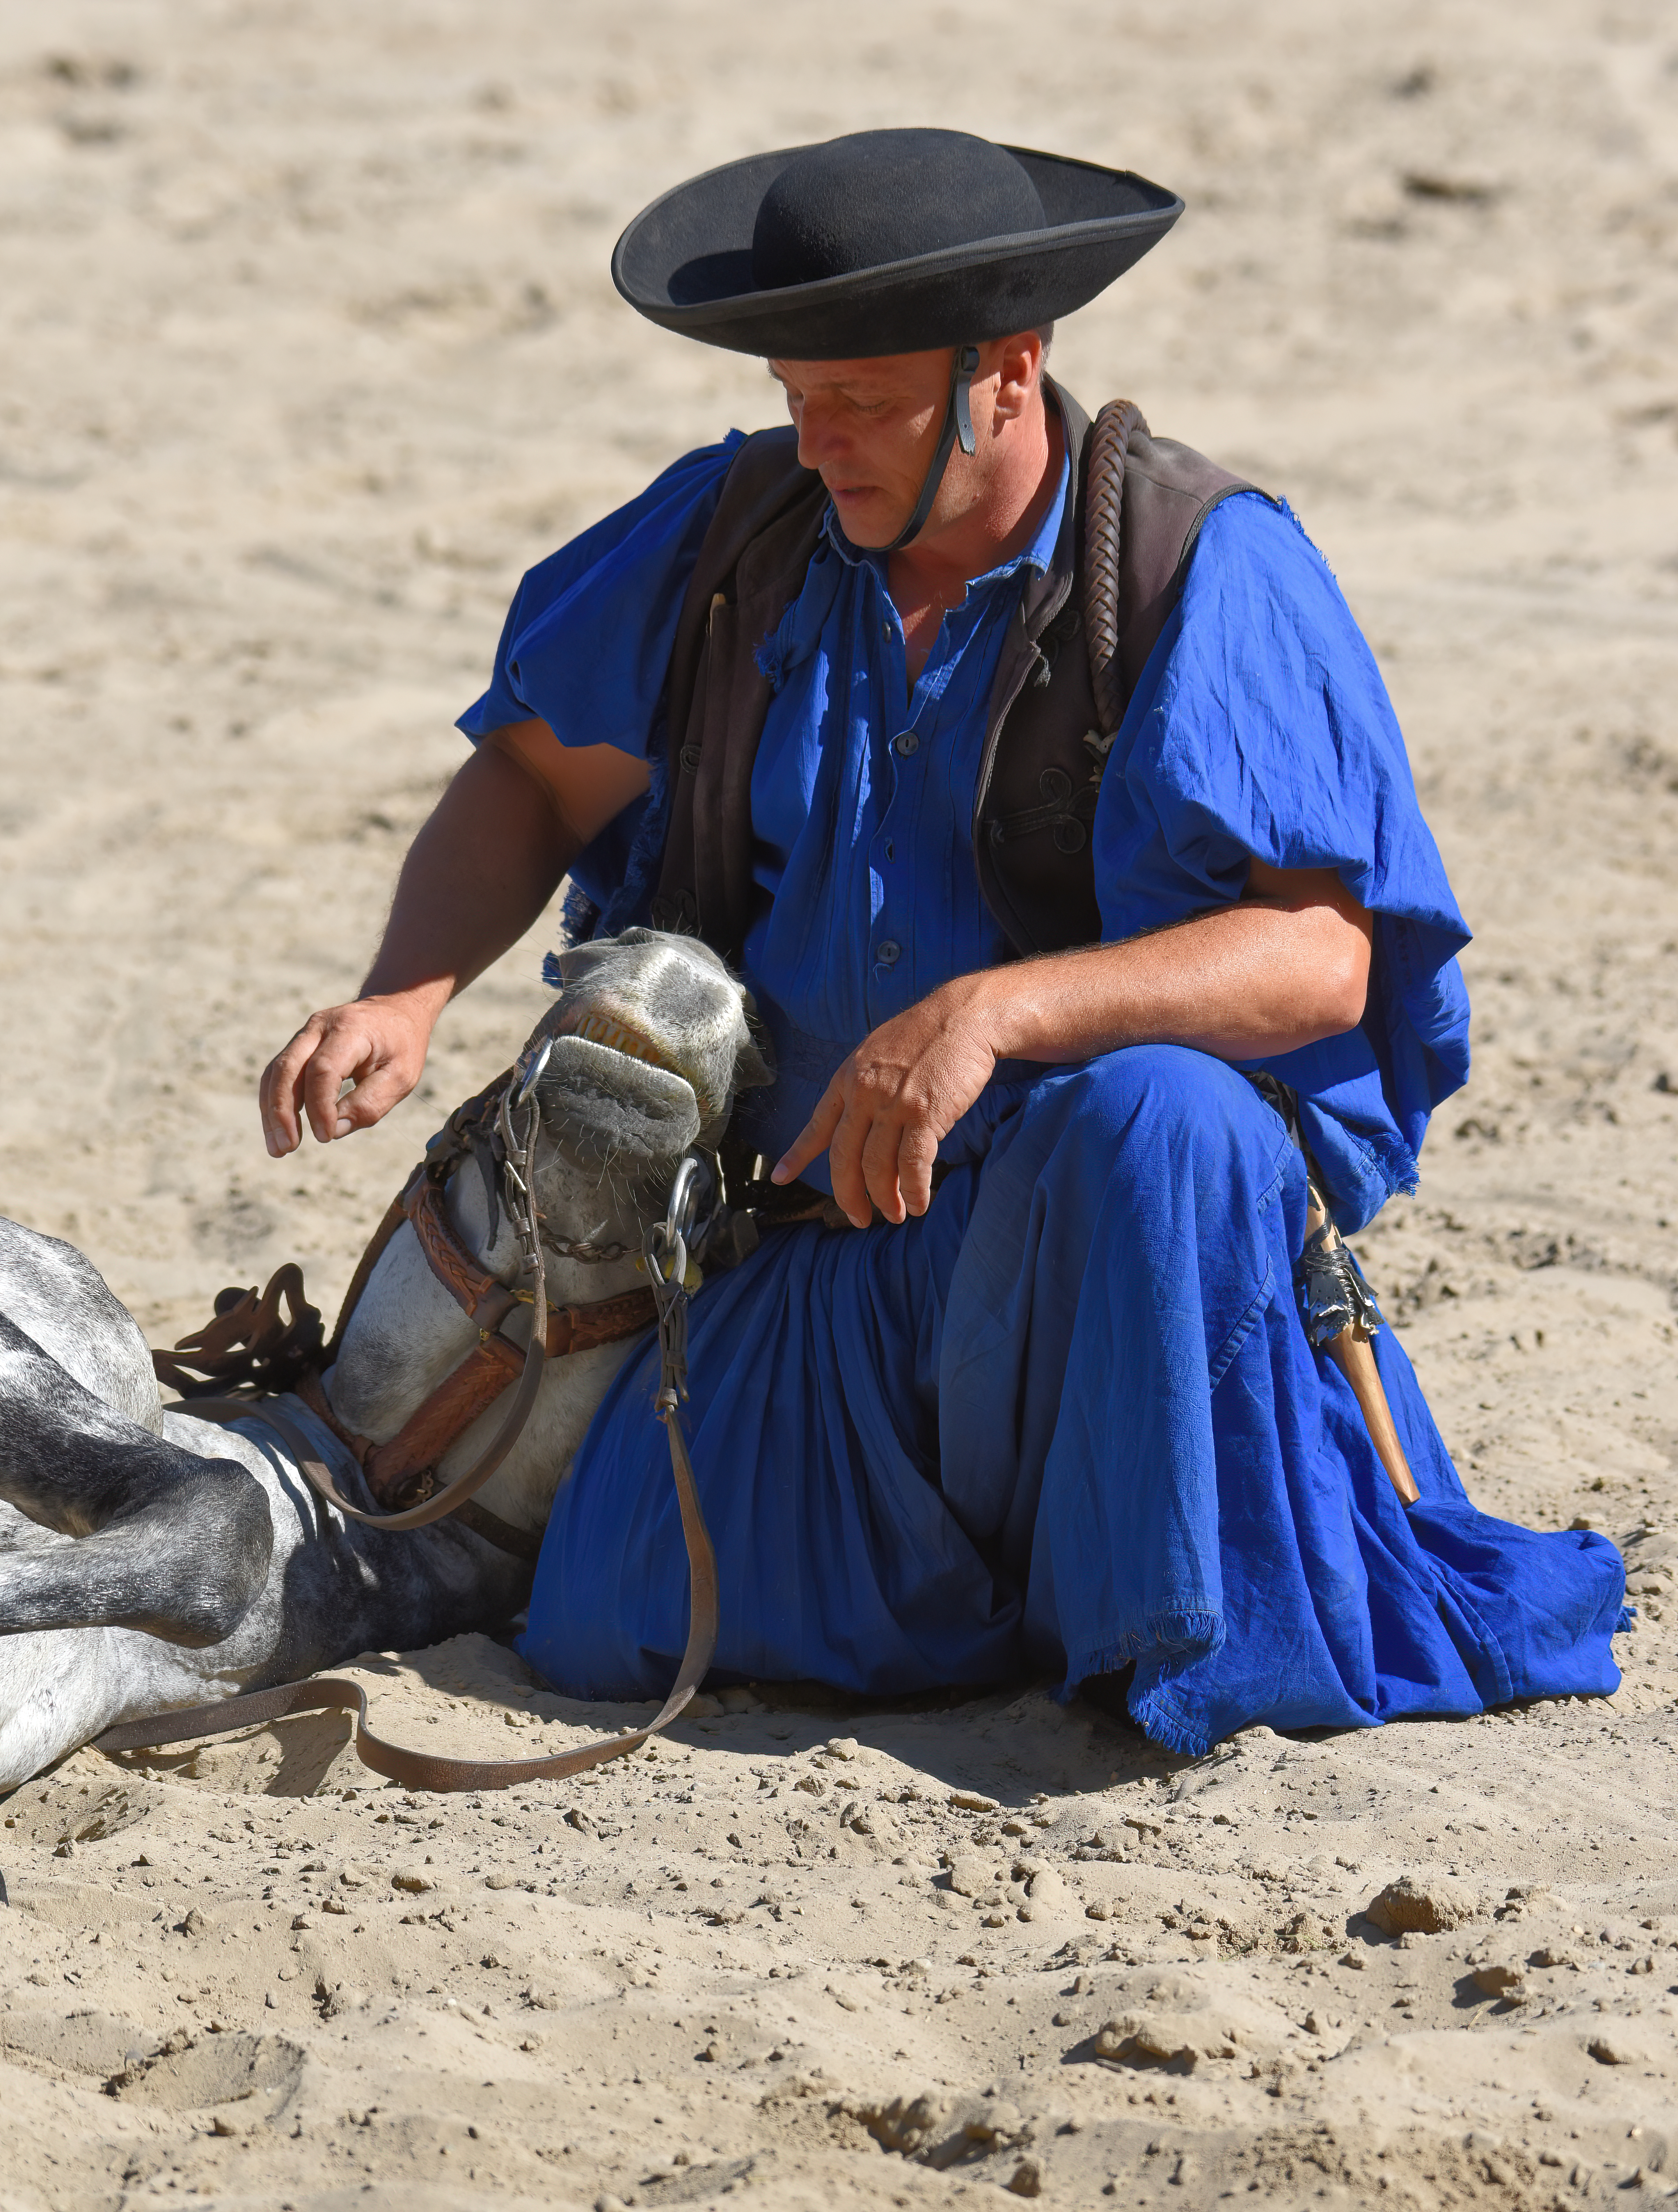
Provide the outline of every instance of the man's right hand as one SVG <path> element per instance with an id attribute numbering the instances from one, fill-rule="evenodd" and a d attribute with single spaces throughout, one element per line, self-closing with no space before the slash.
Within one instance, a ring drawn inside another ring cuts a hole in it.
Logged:
<path id="1" fill-rule="evenodd" d="M 259 1090 L 264 1139 L 270 1156 L 283 1157 L 299 1146 L 304 1115 L 317 1140 L 323 1144 L 375 1123 L 413 1091 L 424 1068 L 427 1046 L 446 991 L 439 1000 L 434 993 L 415 992 L 371 997 L 313 1014 L 265 1070 Z M 346 1079 L 355 1085 L 348 1094 L 339 1096 Z"/>

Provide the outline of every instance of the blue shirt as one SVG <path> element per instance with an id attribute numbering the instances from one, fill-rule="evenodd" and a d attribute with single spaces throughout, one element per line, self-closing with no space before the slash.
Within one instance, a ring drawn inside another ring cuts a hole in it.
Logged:
<path id="1" fill-rule="evenodd" d="M 1251 855 L 1283 868 L 1332 867 L 1378 920 L 1368 1007 L 1353 1032 L 1263 1063 L 1299 1091 L 1306 1129 L 1343 1229 L 1361 1226 L 1395 1189 L 1411 1189 L 1429 1113 L 1467 1077 L 1469 1009 L 1455 956 L 1469 937 L 1417 802 L 1401 735 L 1378 671 L 1325 563 L 1288 511 L 1245 493 L 1223 501 L 1204 523 L 1183 593 L 1142 675 L 1108 758 L 1093 828 L 1093 854 L 1105 939 L 1114 941 L 1240 896 Z M 972 586 L 944 623 L 912 693 L 881 556 L 850 548 L 832 514 L 801 593 L 758 653 L 774 690 L 751 787 L 759 904 L 746 936 L 744 970 L 777 1050 L 776 1085 L 748 1097 L 750 1140 L 772 1158 L 796 1136 L 837 1064 L 875 1025 L 948 979 L 1004 957 L 1007 942 L 979 894 L 970 827 L 990 682 L 1026 570 L 1048 566 L 1067 490 L 1064 469 L 1058 495 L 1031 546 Z M 652 787 L 581 854 L 571 872 L 602 934 L 646 919 L 668 815 L 662 690 L 682 595 L 740 434 L 680 460 L 634 500 L 525 575 L 509 610 L 489 689 L 459 722 L 474 740 L 507 722 L 540 716 L 564 744 L 610 742 L 650 763 Z M 944 1141 L 945 1157 L 966 1157 L 1021 1069 L 1003 1069 L 997 1089 Z"/>
<path id="2" fill-rule="evenodd" d="M 796 1136 L 839 1064 L 869 1031 L 948 980 L 1009 957 L 1009 943 L 980 893 L 971 833 L 991 684 L 1025 571 L 1047 572 L 1060 526 L 1069 476 L 1065 465 L 1048 514 L 1025 550 L 970 583 L 963 604 L 946 615 L 912 692 L 901 621 L 887 589 L 885 556 L 851 548 L 832 513 L 802 592 L 757 655 L 774 691 L 754 770 L 752 794 L 758 906 L 746 936 L 742 966 L 776 1049 L 775 1089 L 742 1102 L 739 1131 L 772 1157 Z"/>

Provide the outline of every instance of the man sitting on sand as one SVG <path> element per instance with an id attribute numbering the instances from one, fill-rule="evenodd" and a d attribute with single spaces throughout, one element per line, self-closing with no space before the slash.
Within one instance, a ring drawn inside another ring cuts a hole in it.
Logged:
<path id="1" fill-rule="evenodd" d="M 270 1150 L 370 1125 L 414 1087 L 442 1006 L 527 929 L 569 872 L 572 937 L 643 924 L 698 929 L 749 981 L 779 1072 L 736 1113 L 734 1155 L 830 1194 L 854 1229 L 805 1218 L 706 1284 L 692 1312 L 691 1449 L 720 1563 L 723 1672 L 881 1694 L 1050 1673 L 1069 1692 L 1103 1677 L 1159 1742 L 1194 1753 L 1242 1725 L 1342 1726 L 1617 1686 L 1609 1647 L 1624 1587 L 1619 1555 L 1590 1533 L 1536 1534 L 1470 1506 L 1399 1346 L 1378 1336 L 1378 1370 L 1421 1502 L 1402 1505 L 1346 1380 L 1309 1338 L 1294 1285 L 1305 1236 L 1307 1158 L 1343 1231 L 1413 1184 L 1429 1113 L 1466 1078 L 1468 1008 L 1455 957 L 1466 939 L 1378 672 L 1326 567 L 1286 507 L 1112 408 L 1097 427 L 1045 373 L 1047 334 L 1166 234 L 1181 204 L 1143 179 L 940 131 L 873 132 L 735 163 L 666 194 L 619 241 L 613 273 L 630 304 L 667 327 L 768 359 L 796 429 L 700 450 L 524 579 L 486 691 L 460 723 L 476 747 L 408 855 L 384 945 L 357 1003 L 314 1015 L 264 1078 Z M 687 1637 L 686 1559 L 651 1396 L 651 1346 L 609 1393 L 552 1513 L 523 1650 L 554 1686 L 578 1697 L 662 1696 Z"/>

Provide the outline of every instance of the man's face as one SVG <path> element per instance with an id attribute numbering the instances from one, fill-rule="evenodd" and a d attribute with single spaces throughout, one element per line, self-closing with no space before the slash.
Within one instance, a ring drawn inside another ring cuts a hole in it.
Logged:
<path id="1" fill-rule="evenodd" d="M 770 372 L 783 386 L 798 437 L 799 461 L 821 473 L 850 542 L 863 548 L 887 545 L 908 520 L 932 459 L 948 401 L 953 357 L 948 349 L 898 356 L 845 361 L 770 361 Z M 967 459 L 957 451 L 934 511 L 935 521 L 955 511 L 972 491 L 958 465 Z M 973 392 L 975 425 L 981 422 L 988 363 L 983 360 Z"/>

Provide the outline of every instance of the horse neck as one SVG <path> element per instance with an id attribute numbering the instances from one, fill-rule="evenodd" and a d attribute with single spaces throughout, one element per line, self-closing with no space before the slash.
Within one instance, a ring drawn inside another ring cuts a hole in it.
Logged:
<path id="1" fill-rule="evenodd" d="M 631 1353 L 631 1343 L 621 1341 L 548 1361 L 530 1417 L 506 1458 L 477 1495 L 482 1504 L 512 1526 L 535 1532 L 545 1525 L 554 1496 L 613 1377 Z M 634 1288 L 645 1280 L 637 1271 L 638 1224 L 633 1214 L 601 1228 L 586 1178 L 561 1161 L 537 1170 L 536 1191 L 548 1233 L 561 1242 L 621 1243 L 628 1248 L 620 1260 L 588 1261 L 548 1251 L 546 1255 L 547 1298 L 550 1309 L 593 1304 Z M 467 1178 L 457 1196 L 456 1227 L 488 1267 L 506 1282 L 515 1279 L 518 1241 L 502 1220 L 496 1243 L 487 1250 L 487 1214 L 481 1177 Z M 463 1439 L 443 1462 L 445 1478 L 457 1474 L 488 1438 L 476 1433 L 469 1447 Z M 490 1426 L 500 1419 L 505 1398 L 482 1419 Z"/>

